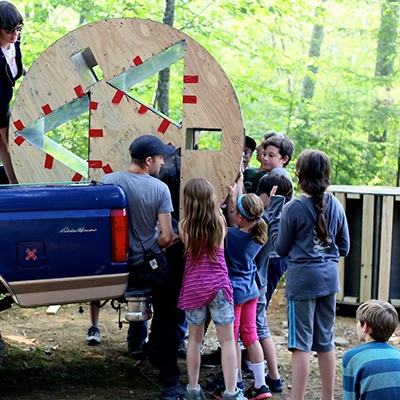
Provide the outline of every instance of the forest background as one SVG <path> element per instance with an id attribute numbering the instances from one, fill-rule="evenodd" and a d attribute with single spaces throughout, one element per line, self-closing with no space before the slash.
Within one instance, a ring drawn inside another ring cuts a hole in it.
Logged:
<path id="1" fill-rule="evenodd" d="M 398 186 L 400 178 L 399 85 L 397 50 L 399 43 L 398 36 L 399 0 L 151 0 L 141 1 L 103 0 L 25 0 L 13 2 L 24 17 L 25 24 L 21 37 L 24 65 L 29 68 L 38 56 L 60 37 L 84 24 L 108 18 L 135 17 L 148 19 L 172 25 L 195 39 L 215 57 L 227 74 L 235 89 L 242 111 L 247 135 L 251 136 L 259 143 L 266 132 L 273 130 L 285 133 L 295 142 L 294 160 L 287 167 L 294 177 L 295 157 L 305 148 L 317 148 L 326 152 L 332 161 L 332 184 Z M 179 121 L 183 85 L 181 81 L 183 64 L 183 60 L 166 72 L 169 83 L 167 103 L 163 105 L 158 93 L 163 77 L 153 77 L 132 89 L 132 96 L 146 97 L 148 102 L 175 120 Z M 83 157 L 87 151 L 86 117 L 47 133 L 52 138 Z M 254 159 L 252 166 L 259 166 Z"/>

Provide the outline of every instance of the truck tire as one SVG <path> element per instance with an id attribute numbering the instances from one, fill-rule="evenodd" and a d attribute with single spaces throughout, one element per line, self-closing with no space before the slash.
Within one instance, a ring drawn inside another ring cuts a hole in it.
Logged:
<path id="1" fill-rule="evenodd" d="M 3 341 L 0 333 L 0 370 L 2 365 L 3 359 Z"/>

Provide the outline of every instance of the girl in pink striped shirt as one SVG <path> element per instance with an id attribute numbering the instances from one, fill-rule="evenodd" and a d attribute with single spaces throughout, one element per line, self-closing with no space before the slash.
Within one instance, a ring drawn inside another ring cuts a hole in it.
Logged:
<path id="1" fill-rule="evenodd" d="M 196 178 L 187 182 L 184 189 L 184 217 L 179 224 L 179 233 L 185 248 L 186 261 L 182 287 L 180 294 L 178 306 L 185 311 L 189 329 L 189 336 L 186 359 L 189 382 L 187 386 L 185 399 L 201 400 L 201 389 L 198 383 L 200 366 L 200 349 L 204 334 L 204 324 L 209 312 L 215 325 L 222 352 L 222 367 L 225 383 L 224 399 L 238 399 L 245 400 L 242 391 L 236 387 L 236 379 L 238 370 L 233 329 L 234 314 L 232 289 L 224 256 L 224 241 L 227 231 L 226 221 L 220 209 L 211 184 L 206 179 Z"/>

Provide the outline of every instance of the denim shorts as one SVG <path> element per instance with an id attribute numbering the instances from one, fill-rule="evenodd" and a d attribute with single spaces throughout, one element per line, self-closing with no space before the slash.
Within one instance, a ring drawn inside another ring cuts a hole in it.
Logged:
<path id="1" fill-rule="evenodd" d="M 203 324 L 206 320 L 209 312 L 212 320 L 216 326 L 223 326 L 228 325 L 234 321 L 234 306 L 226 300 L 222 290 L 219 290 L 216 296 L 212 302 L 207 305 L 198 308 L 185 311 L 186 317 L 187 322 L 192 325 L 199 326 Z"/>

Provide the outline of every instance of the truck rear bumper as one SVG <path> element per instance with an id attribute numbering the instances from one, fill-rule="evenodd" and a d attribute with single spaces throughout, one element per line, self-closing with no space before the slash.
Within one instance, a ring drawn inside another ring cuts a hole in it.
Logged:
<path id="1" fill-rule="evenodd" d="M 90 276 L 53 279 L 29 280 L 24 281 L 6 282 L 1 275 L 0 280 L 8 290 L 15 302 L 22 307 L 29 307 L 42 306 L 54 304 L 66 304 L 122 297 L 127 289 L 129 272 L 117 274 L 99 275 Z"/>

